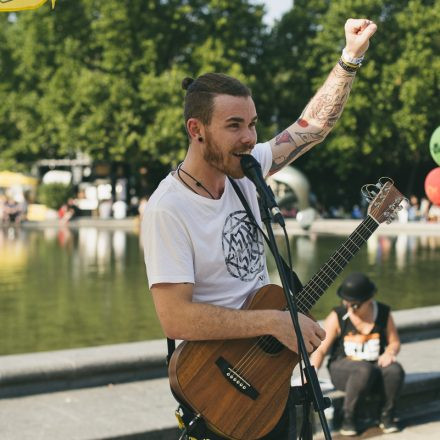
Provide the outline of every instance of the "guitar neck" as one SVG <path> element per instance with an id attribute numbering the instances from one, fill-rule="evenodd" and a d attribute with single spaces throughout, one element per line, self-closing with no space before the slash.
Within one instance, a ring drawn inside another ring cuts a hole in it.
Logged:
<path id="1" fill-rule="evenodd" d="M 378 227 L 379 223 L 372 217 L 368 215 L 355 230 L 343 243 L 329 259 L 303 288 L 298 295 L 297 301 L 298 309 L 302 313 L 307 313 L 322 295 L 329 286 L 337 277 L 342 271 L 347 264 Z"/>

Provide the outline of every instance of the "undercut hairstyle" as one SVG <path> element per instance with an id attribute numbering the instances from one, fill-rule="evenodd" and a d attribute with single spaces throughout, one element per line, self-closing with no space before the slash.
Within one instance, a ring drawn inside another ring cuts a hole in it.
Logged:
<path id="1" fill-rule="evenodd" d="M 218 95 L 227 95 L 241 97 L 248 97 L 252 96 L 249 88 L 236 79 L 227 75 L 219 73 L 208 73 L 194 79 L 187 77 L 182 81 L 182 88 L 187 91 L 184 103 L 184 110 L 185 128 L 187 121 L 191 118 L 196 118 L 204 124 L 208 126 L 211 121 L 214 108 L 214 98 Z"/>

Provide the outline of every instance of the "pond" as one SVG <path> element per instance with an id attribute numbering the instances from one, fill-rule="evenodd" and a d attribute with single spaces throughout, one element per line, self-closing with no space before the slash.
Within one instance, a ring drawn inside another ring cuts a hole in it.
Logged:
<path id="1" fill-rule="evenodd" d="M 139 235 L 134 232 L 83 227 L 74 231 L 68 228 L 24 229 L 0 229 L 0 355 L 39 351 L 53 350 L 163 338 L 148 289 Z M 343 277 L 351 271 L 365 271 L 378 285 L 377 298 L 390 304 L 395 310 L 439 304 L 438 276 L 440 265 L 440 237 L 419 237 L 403 235 L 391 237 L 374 234 L 311 311 L 320 320 L 339 302 L 335 292 Z M 307 282 L 347 237 L 310 234 L 289 238 L 295 269 L 303 283 Z M 277 280 L 274 262 L 269 257 L 268 264 L 272 279 Z M 280 241 L 280 250 L 285 247 Z"/>

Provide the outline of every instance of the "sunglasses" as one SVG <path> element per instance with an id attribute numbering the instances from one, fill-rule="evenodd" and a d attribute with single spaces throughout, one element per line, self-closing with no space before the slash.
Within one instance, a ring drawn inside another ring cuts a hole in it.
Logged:
<path id="1" fill-rule="evenodd" d="M 348 307 L 350 307 L 354 310 L 356 310 L 365 302 L 353 302 L 345 301 L 345 305 Z"/>

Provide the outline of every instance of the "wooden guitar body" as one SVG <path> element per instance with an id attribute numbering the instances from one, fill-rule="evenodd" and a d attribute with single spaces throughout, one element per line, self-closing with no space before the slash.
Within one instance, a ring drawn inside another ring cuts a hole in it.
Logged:
<path id="1" fill-rule="evenodd" d="M 169 367 L 170 384 L 175 394 L 196 412 L 202 414 L 205 421 L 212 430 L 225 437 L 236 440 L 244 439 L 251 440 L 261 438 L 273 429 L 283 413 L 288 397 L 292 372 L 298 361 L 298 355 L 287 349 L 272 337 L 232 340 L 184 342 L 177 348 L 171 359 Z M 246 309 L 285 309 L 286 303 L 282 288 L 275 285 L 268 285 L 259 290 Z"/>

